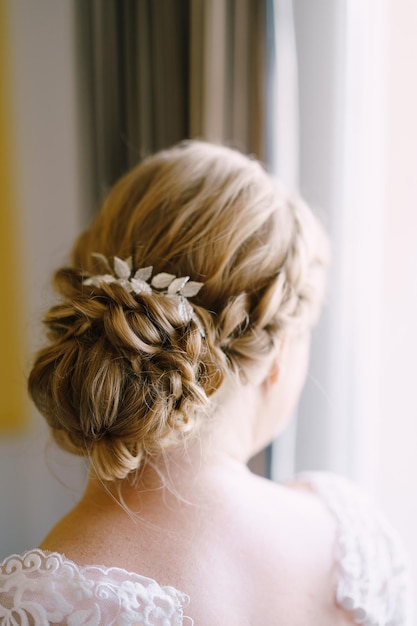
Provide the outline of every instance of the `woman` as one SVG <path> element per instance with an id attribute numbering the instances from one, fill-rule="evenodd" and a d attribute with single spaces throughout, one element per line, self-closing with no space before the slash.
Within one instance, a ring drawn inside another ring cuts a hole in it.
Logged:
<path id="1" fill-rule="evenodd" d="M 29 391 L 61 447 L 89 459 L 90 477 L 82 501 L 51 530 L 38 549 L 5 560 L 0 579 L 0 624 L 195 624 L 199 626 L 332 625 L 400 626 L 407 623 L 405 567 L 395 538 L 354 487 L 334 476 L 308 474 L 287 487 L 253 476 L 246 467 L 248 459 L 280 433 L 294 409 L 305 378 L 311 326 L 317 317 L 323 290 L 327 251 L 326 238 L 304 202 L 288 195 L 255 161 L 229 149 L 200 142 L 187 142 L 146 159 L 115 185 L 90 229 L 75 243 L 71 265 L 57 271 L 54 282 L 62 300 L 46 314 L 49 343 L 38 355 L 29 378 Z"/>

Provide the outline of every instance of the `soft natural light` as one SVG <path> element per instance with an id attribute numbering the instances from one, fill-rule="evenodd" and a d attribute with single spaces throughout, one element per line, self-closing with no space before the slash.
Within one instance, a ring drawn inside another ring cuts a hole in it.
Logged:
<path id="1" fill-rule="evenodd" d="M 350 0 L 340 3 L 295 1 L 294 6 L 300 117 L 300 186 L 307 200 L 323 215 L 332 239 L 333 256 L 328 298 L 323 317 L 314 339 L 310 375 L 299 410 L 295 469 L 328 469 L 346 474 L 364 486 L 404 538 L 407 551 L 417 572 L 417 543 L 415 532 L 417 521 L 415 441 L 417 437 L 417 403 L 414 391 L 414 360 L 417 347 L 417 212 L 417 179 L 415 172 L 417 157 L 417 83 L 415 76 L 417 5 L 409 0 Z M 275 476 L 287 476 L 291 467 L 293 432 L 275 450 Z"/>
<path id="2" fill-rule="evenodd" d="M 401 535 L 417 575 L 417 500 L 415 480 L 417 473 L 417 405 L 415 361 L 417 350 L 417 2 L 413 0 L 270 0 L 275 28 L 273 99 L 268 103 L 270 167 L 291 187 L 299 186 L 308 203 L 320 214 L 330 234 L 333 250 L 328 295 L 322 320 L 314 335 L 310 375 L 300 406 L 298 419 L 275 447 L 272 476 L 282 481 L 297 471 L 323 469 L 345 474 L 365 487 Z M 31 2 L 9 0 L 10 98 L 13 104 L 16 176 L 19 181 L 16 216 L 21 274 L 25 292 L 23 340 L 27 345 L 21 368 L 24 374 L 29 354 L 39 343 L 39 314 L 50 294 L 46 287 L 52 268 L 59 264 L 86 218 L 81 211 L 91 190 L 84 189 L 86 153 L 79 103 L 75 2 L 39 2 L 35 11 Z M 65 455 L 50 470 L 45 452 L 45 431 L 37 423 L 33 429 L 0 440 L 0 488 L 3 496 L 0 523 L 6 542 L 0 545 L 2 555 L 37 542 L 49 525 L 74 501 L 84 479 L 83 469 L 75 460 L 69 469 Z M 225 77 L 224 48 L 218 48 L 207 69 L 210 112 L 219 122 L 213 137 L 221 136 L 227 120 L 220 103 L 228 89 L 215 92 L 216 71 Z M 212 31 L 224 12 L 214 2 Z M 70 487 L 62 489 L 53 472 Z M 230 122 L 238 127 L 242 122 L 238 116 Z M 242 73 L 241 82 L 247 86 L 247 75 Z M 208 115 L 207 125 L 215 124 Z"/>

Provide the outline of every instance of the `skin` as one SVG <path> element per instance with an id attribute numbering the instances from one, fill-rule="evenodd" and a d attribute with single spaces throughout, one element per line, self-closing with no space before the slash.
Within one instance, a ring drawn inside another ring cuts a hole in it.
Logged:
<path id="1" fill-rule="evenodd" d="M 247 460 L 282 430 L 295 408 L 307 369 L 309 336 L 286 339 L 247 385 L 232 384 L 219 396 L 217 413 L 209 431 L 187 446 L 187 450 L 176 450 L 156 460 L 153 467 L 146 467 L 136 482 L 126 479 L 120 487 L 125 509 L 120 504 L 116 485 L 102 483 L 91 475 L 84 495 L 78 505 L 52 529 L 41 545 L 41 549 L 60 552 L 80 565 L 117 566 L 155 579 L 162 585 L 172 585 L 186 592 L 192 598 L 186 612 L 198 626 L 261 626 L 279 624 L 287 626 L 347 626 L 354 623 L 351 617 L 336 607 L 334 560 L 336 529 L 331 515 L 307 485 L 282 486 L 251 474 L 246 466 Z M 165 485 L 161 485 L 160 472 L 165 478 Z"/>

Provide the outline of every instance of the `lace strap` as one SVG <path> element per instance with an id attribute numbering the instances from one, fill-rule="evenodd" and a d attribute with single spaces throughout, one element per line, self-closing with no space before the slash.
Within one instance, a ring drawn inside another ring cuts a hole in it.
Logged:
<path id="1" fill-rule="evenodd" d="M 357 624 L 364 626 L 412 626 L 411 609 L 410 578 L 406 559 L 401 540 L 380 513 L 374 509 L 366 495 L 357 487 L 346 479 L 335 475 L 317 472 L 305 474 L 298 478 L 308 483 L 325 504 L 337 522 L 338 531 L 337 554 L 337 602 L 343 608 L 351 612 Z"/>
<path id="2" fill-rule="evenodd" d="M 61 554 L 34 549 L 21 555 L 12 555 L 0 563 L 0 625 L 5 626 L 47 626 L 52 623 L 58 626 L 73 626 L 82 624 L 86 626 L 126 626 L 135 624 L 143 626 L 179 626 L 192 625 L 194 620 L 182 614 L 189 601 L 189 596 L 170 586 L 161 586 L 154 580 L 117 567 L 79 566 Z"/>

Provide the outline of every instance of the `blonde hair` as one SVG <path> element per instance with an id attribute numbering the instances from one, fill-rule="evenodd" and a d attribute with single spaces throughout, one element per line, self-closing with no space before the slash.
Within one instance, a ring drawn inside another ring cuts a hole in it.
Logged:
<path id="1" fill-rule="evenodd" d="M 317 315 L 322 294 L 327 253 L 326 238 L 314 216 L 300 198 L 290 196 L 256 161 L 225 147 L 190 140 L 147 158 L 115 184 L 91 227 L 75 241 L 71 266 L 56 271 L 54 284 L 63 299 L 44 316 L 50 342 L 37 356 L 29 378 L 29 391 L 40 412 L 44 415 L 57 442 L 66 450 L 89 457 L 94 470 L 102 480 L 121 479 L 140 467 L 144 460 L 188 436 L 195 435 L 213 393 L 220 388 L 224 379 L 233 374 L 245 381 L 245 371 L 262 361 L 285 330 L 310 326 Z M 204 338 L 193 320 L 185 324 L 172 300 L 155 294 L 133 294 L 115 283 L 87 287 L 85 279 L 104 272 L 95 253 L 100 253 L 109 259 L 132 257 L 134 269 L 152 265 L 155 272 L 167 272 L 205 283 L 199 293 L 190 301 L 205 330 Z"/>

